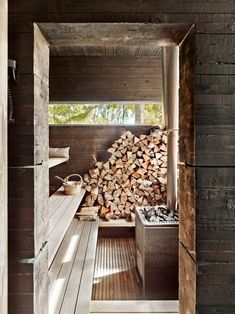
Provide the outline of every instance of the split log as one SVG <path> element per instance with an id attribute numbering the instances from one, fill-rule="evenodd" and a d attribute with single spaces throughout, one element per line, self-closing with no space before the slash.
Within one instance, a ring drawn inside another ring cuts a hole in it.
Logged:
<path id="1" fill-rule="evenodd" d="M 150 135 L 145 135 L 135 136 L 129 131 L 123 133 L 119 139 L 116 140 L 108 150 L 111 155 L 106 162 L 96 162 L 94 169 L 89 170 L 89 174 L 84 174 L 84 181 L 83 185 L 88 194 L 85 199 L 83 206 L 91 207 L 96 205 L 101 206 L 99 213 L 100 217 L 107 220 L 123 218 L 130 219 L 134 219 L 135 206 L 144 206 L 162 204 L 166 202 L 167 167 L 167 135 L 163 132 L 158 130 Z"/>

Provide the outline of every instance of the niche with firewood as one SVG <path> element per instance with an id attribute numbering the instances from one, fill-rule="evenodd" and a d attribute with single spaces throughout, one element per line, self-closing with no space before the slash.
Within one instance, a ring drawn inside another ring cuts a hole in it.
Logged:
<path id="1" fill-rule="evenodd" d="M 82 206 L 93 207 L 98 207 L 100 217 L 107 220 L 124 218 L 128 220 L 134 220 L 136 206 L 142 206 L 162 204 L 166 204 L 167 162 L 167 139 L 166 132 L 159 129 L 152 129 L 148 135 L 135 136 L 131 131 L 124 132 L 112 145 L 107 151 L 111 155 L 108 159 L 102 162 L 98 161 L 93 169 L 90 169 L 88 173 L 84 175 L 84 187 L 88 193 Z"/>

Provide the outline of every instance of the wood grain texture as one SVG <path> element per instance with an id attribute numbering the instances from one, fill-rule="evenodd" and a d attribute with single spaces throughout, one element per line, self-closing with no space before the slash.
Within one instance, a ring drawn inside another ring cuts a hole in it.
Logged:
<path id="1" fill-rule="evenodd" d="M 50 102 L 67 101 L 132 101 L 161 101 L 162 96 L 161 91 L 161 63 L 159 57 L 132 57 L 125 56 L 121 57 L 51 57 L 50 64 Z"/>
<path id="2" fill-rule="evenodd" d="M 207 262 L 199 261 L 195 262 L 181 243 L 180 246 L 180 264 L 180 281 L 183 285 L 180 285 L 180 293 L 179 298 L 182 299 L 187 300 L 187 302 L 180 302 L 180 313 L 202 313 L 215 313 L 222 310 L 226 313 L 231 313 L 235 308 L 235 304 L 233 296 L 234 292 L 234 287 L 231 283 L 230 280 L 234 273 L 234 263 L 220 262 Z M 222 292 L 225 288 L 226 294 Z M 222 304 L 226 304 L 223 307 Z"/>
<path id="3" fill-rule="evenodd" d="M 194 261 L 188 253 L 184 247 L 180 242 L 179 249 L 179 283 L 180 281 L 179 290 L 179 313 L 182 314 L 186 313 L 195 314 L 196 312 L 196 287 L 197 283 L 196 279 L 196 265 Z"/>
<path id="4" fill-rule="evenodd" d="M 188 163 L 195 164 L 195 138 L 194 136 L 195 132 L 194 109 L 194 79 L 195 47 L 194 30 L 192 30 L 180 47 L 179 56 L 179 78 L 180 82 L 179 97 L 179 160 L 182 162 L 187 161 Z"/>
<path id="5" fill-rule="evenodd" d="M 11 260 L 8 265 L 9 269 L 9 278 L 8 283 L 9 287 L 8 296 L 9 300 L 8 305 L 8 314 L 22 313 L 26 313 L 28 314 L 33 313 L 33 276 L 34 270 L 33 263 L 20 263 L 16 260 Z M 19 295 L 19 290 L 21 292 Z"/>
<path id="6" fill-rule="evenodd" d="M 36 25 L 34 25 L 34 58 L 33 62 L 34 80 L 34 159 L 36 164 L 43 162 L 48 160 L 48 136 L 49 132 L 48 123 L 48 113 L 49 91 L 49 47 L 47 42 Z"/>
<path id="7" fill-rule="evenodd" d="M 226 76 L 234 75 L 234 35 L 235 5 L 233 0 L 226 1 L 222 0 L 196 1 L 189 0 L 171 1 L 137 0 L 130 6 L 128 1 L 123 0 L 117 1 L 108 1 L 94 0 L 85 2 L 69 0 L 58 3 L 54 1 L 27 1 L 19 0 L 15 6 L 15 1 L 9 0 L 10 20 L 10 38 L 14 34 L 13 40 L 10 44 L 10 56 L 17 58 L 22 73 L 31 73 L 32 63 L 27 56 L 32 54 L 32 47 L 27 40 L 28 36 L 28 26 L 32 27 L 32 22 L 72 23 L 87 22 L 130 22 L 179 23 L 196 23 L 197 27 L 195 71 L 197 76 L 195 94 L 200 97 L 199 101 L 195 98 L 196 125 L 195 135 L 199 134 L 196 145 L 196 156 L 201 158 L 199 166 L 208 166 L 197 180 L 199 183 L 196 187 L 196 194 L 201 195 L 197 202 L 198 210 L 204 222 L 212 217 L 214 223 L 218 225 L 221 219 L 234 220 L 234 186 L 226 183 L 223 173 L 231 178 L 229 174 L 234 172 L 233 143 L 234 136 L 230 121 L 234 111 L 231 106 L 234 102 L 231 97 L 228 103 L 223 100 L 232 96 L 233 83 L 228 81 Z M 206 299 L 208 293 L 207 305 L 203 299 L 203 306 L 197 302 L 197 310 L 199 314 L 220 312 L 231 313 L 235 312 L 233 304 L 227 305 L 235 298 L 231 298 L 233 270 L 227 267 L 226 272 L 230 274 L 221 280 L 221 273 L 217 272 L 215 276 L 209 272 L 207 279 L 213 282 L 217 281 L 222 283 L 209 291 L 200 286 L 200 278 L 197 277 L 197 290 L 198 296 L 202 290 Z M 33 142 L 31 135 L 31 128 L 26 126 L 22 125 L 16 128 L 15 135 L 24 133 L 25 137 L 23 145 L 26 153 L 24 157 L 19 156 L 20 151 L 16 139 L 11 146 L 13 152 L 10 157 L 27 160 L 31 153 L 31 146 Z M 17 114 L 21 117 L 20 121 L 32 121 L 32 93 L 24 92 L 15 96 L 21 100 Z M 216 263 L 221 267 L 221 272 L 225 272 L 224 262 L 219 261 L 218 249 L 212 253 L 205 250 L 203 259 L 210 260 L 217 259 Z M 226 260 L 227 265 L 234 267 L 233 262 L 234 258 L 230 250 L 226 253 L 221 247 L 222 260 Z M 219 170 L 217 174 L 211 175 L 209 166 L 230 166 L 227 171 Z M 225 233 L 216 234 L 217 243 L 224 240 Z M 198 75 L 210 75 L 210 77 L 201 78 L 198 82 Z M 218 298 L 220 305 L 213 302 Z M 22 209 L 25 201 L 21 200 Z M 205 187 L 200 189 L 200 183 Z M 26 297 L 22 295 L 21 302 Z M 221 75 L 225 76 L 224 83 Z M 222 147 L 219 151 L 219 142 Z M 181 313 L 185 314 L 184 307 Z M 26 106 L 31 107 L 26 111 Z M 23 212 L 28 212 L 26 207 Z M 206 231 L 203 236 L 207 237 Z M 208 174 L 210 178 L 206 181 Z M 18 223 L 15 219 L 14 224 Z"/>
<path id="8" fill-rule="evenodd" d="M 121 301 L 92 301 L 90 308 L 90 313 L 98 314 L 99 313 L 109 314 L 114 313 L 140 313 L 144 314 L 151 313 L 157 313 L 161 314 L 165 313 L 172 314 L 178 314 L 178 301 L 154 301 L 140 300 L 142 301 L 135 300 Z"/>
<path id="9" fill-rule="evenodd" d="M 17 60 L 18 69 L 20 81 L 17 83 L 10 81 L 10 87 L 13 94 L 14 104 L 14 111 L 15 125 L 9 129 L 8 147 L 9 151 L 9 165 L 13 166 L 18 165 L 22 166 L 38 164 L 48 159 L 48 125 L 47 121 L 48 99 L 49 92 L 48 88 L 49 68 L 49 49 L 47 43 L 36 26 L 33 24 L 31 29 L 27 29 L 27 33 L 19 30 L 17 33 L 13 32 L 9 32 L 9 57 L 13 59 Z"/>
<path id="10" fill-rule="evenodd" d="M 196 259 L 196 209 L 195 211 L 196 205 L 196 201 L 195 172 L 195 168 L 185 168 L 184 166 L 180 166 L 179 171 L 178 195 L 179 201 L 179 236 L 180 240 L 184 245 L 187 249 L 190 254 Z"/>
<path id="11" fill-rule="evenodd" d="M 38 166 L 34 168 L 9 168 L 9 180 L 10 184 L 9 189 L 9 230 L 8 228 L 9 244 L 8 249 L 10 258 L 30 258 L 36 256 L 47 239 L 48 217 L 48 178 L 48 168 L 44 164 L 43 166 Z"/>
<path id="12" fill-rule="evenodd" d="M 208 166 L 235 166 L 234 158 L 235 152 L 235 127 L 233 122 L 235 113 L 233 104 L 234 102 L 234 95 L 219 95 L 219 90 L 216 95 L 198 95 L 195 100 L 195 112 L 196 136 L 195 143 L 197 154 L 197 165 Z"/>
<path id="13" fill-rule="evenodd" d="M 7 1 L 1 0 L 0 3 L 0 83 L 0 122 L 1 126 L 0 135 L 1 148 L 0 153 L 0 187 L 1 191 L 0 202 L 0 279 L 1 283 L 0 288 L 0 312 L 4 312 L 7 313 Z"/>
<path id="14" fill-rule="evenodd" d="M 139 281 L 138 280 L 138 275 L 136 271 L 136 259 L 135 238 L 121 238 L 99 238 L 97 243 L 96 260 L 93 284 L 92 296 L 92 300 L 138 300 L 142 299 L 142 295 Z"/>
<path id="15" fill-rule="evenodd" d="M 49 271 L 50 281 L 49 313 L 53 314 L 60 313 L 66 313 L 71 314 L 76 312 L 83 314 L 88 314 L 91 297 L 92 283 L 95 260 L 96 245 L 98 233 L 98 221 L 94 222 L 85 222 L 74 219 L 71 224 L 60 247 L 53 263 Z"/>
<path id="16" fill-rule="evenodd" d="M 149 133 L 151 128 L 150 126 L 122 126 L 96 125 L 56 126 L 51 125 L 49 129 L 50 133 L 49 144 L 50 142 L 50 147 L 70 147 L 70 157 L 69 161 L 50 169 L 50 193 L 56 191 L 60 185 L 60 181 L 55 179 L 55 175 L 59 175 L 63 178 L 69 174 L 74 173 L 78 173 L 82 175 L 88 172 L 95 164 L 95 158 L 100 161 L 106 160 L 110 156 L 106 151 L 113 143 L 114 141 L 118 139 L 125 130 L 129 130 L 137 136 Z"/>
<path id="17" fill-rule="evenodd" d="M 9 286 L 9 295 L 8 312 L 9 314 L 20 313 L 25 313 L 29 314 L 31 313 L 44 314 L 48 313 L 47 303 L 48 299 L 48 280 L 47 267 L 45 268 L 46 263 L 47 259 L 47 247 L 44 247 L 40 254 L 34 259 L 28 260 L 29 261 L 16 259 L 9 261 L 9 278 L 8 282 Z M 34 297 L 35 294 L 38 297 Z"/>
<path id="18" fill-rule="evenodd" d="M 108 56 L 114 56 L 118 57 L 129 56 L 152 56 L 159 57 L 161 50 L 161 48 L 157 46 L 141 46 L 135 45 L 130 47 L 128 46 L 73 46 L 69 45 L 63 46 L 58 45 L 50 47 L 50 55 L 53 56 L 97 56 L 101 57 Z"/>
<path id="19" fill-rule="evenodd" d="M 40 166 L 37 166 L 33 174 L 34 176 L 33 180 L 34 182 L 33 188 L 34 190 L 34 204 L 33 208 L 34 216 L 34 237 L 35 251 L 35 255 L 37 255 L 42 247 L 48 239 L 48 223 L 49 225 L 48 218 L 48 200 L 49 182 L 49 178 L 48 165 L 45 163 Z"/>
<path id="20" fill-rule="evenodd" d="M 140 13 L 145 12 L 150 14 L 154 12 L 176 13 L 189 13 L 193 14 L 208 13 L 225 13 L 229 14 L 234 12 L 234 2 L 230 0 L 226 2 L 219 0 L 209 0 L 206 4 L 201 0 L 196 3 L 190 0 L 185 3 L 183 0 L 179 1 L 177 4 L 173 1 L 168 1 L 167 6 L 165 1 L 162 0 L 158 1 L 150 0 L 144 3 L 140 0 L 136 1 L 131 8 L 126 1 L 115 2 L 96 0 L 86 3 L 79 1 L 68 0 L 64 3 L 58 3 L 50 2 L 49 4 L 45 1 L 29 2 L 19 1 L 19 6 L 14 6 L 14 1 L 9 1 L 11 13 L 17 13 L 21 12 L 30 13 L 38 13 L 39 16 L 43 12 L 47 12 L 57 13 L 57 19 L 62 16 L 62 13 L 72 13 L 74 14 L 91 12 L 92 13 L 120 13 L 124 12 L 129 14 L 133 12 Z"/>
<path id="21" fill-rule="evenodd" d="M 199 167 L 197 168 L 180 166 L 179 195 L 180 217 L 180 240 L 194 259 L 199 262 L 230 262 L 234 263 L 235 259 L 234 250 L 235 246 L 234 235 L 234 219 L 233 214 L 235 201 L 234 192 L 234 176 L 230 168 L 209 168 Z"/>
<path id="22" fill-rule="evenodd" d="M 19 62 L 19 71 L 22 71 L 22 85 L 11 84 L 12 89 L 15 96 L 14 101 L 18 101 L 18 108 L 15 113 L 16 124 L 9 129 L 9 153 L 10 157 L 9 180 L 9 256 L 11 260 L 9 264 L 16 262 L 16 268 L 9 267 L 9 313 L 34 313 L 41 314 L 47 313 L 48 286 L 47 267 L 48 251 L 46 243 L 48 232 L 48 163 L 42 163 L 48 159 L 48 127 L 47 118 L 48 90 L 48 86 L 49 58 L 49 50 L 47 44 L 35 25 L 25 30 L 10 34 L 10 55 Z M 16 284 L 13 283 L 23 278 L 22 283 Z M 25 114 L 25 118 L 21 121 L 22 114 L 21 109 Z M 19 263 L 23 269 L 17 269 Z"/>
<path id="23" fill-rule="evenodd" d="M 8 129 L 8 135 L 9 165 L 21 165 L 34 164 L 34 126 L 33 128 L 34 120 L 33 93 L 33 26 L 25 32 L 20 31 L 16 32 L 9 32 L 9 45 L 8 43 L 9 58 L 17 60 L 18 70 L 21 75 L 21 86 L 11 80 L 9 82 L 9 86 L 12 92 L 15 104 L 18 103 L 14 107 L 15 111 L 14 113 L 15 125 Z"/>
<path id="24" fill-rule="evenodd" d="M 121 50 L 128 51 L 131 56 L 132 46 L 138 55 L 138 48 L 142 49 L 146 52 L 146 56 L 151 55 L 159 55 L 159 49 L 154 48 L 157 47 L 171 45 L 179 45 L 182 41 L 185 35 L 190 30 L 190 25 L 181 23 L 177 24 L 141 23 L 64 23 L 38 23 L 38 25 L 51 46 L 52 52 L 54 55 L 54 46 L 58 50 L 62 47 L 84 48 L 86 54 L 90 51 L 89 47 L 100 48 L 103 52 L 107 47 L 111 46 L 113 51 L 113 55 L 118 55 L 115 51 Z M 106 55 L 104 51 L 102 55 Z M 93 56 L 95 49 L 92 53 Z"/>
<path id="25" fill-rule="evenodd" d="M 137 212 L 136 219 L 136 241 L 137 263 L 137 268 L 142 280 L 141 282 L 142 286 L 143 298 L 149 300 L 178 300 L 178 259 L 179 261 L 178 252 L 178 242 L 179 234 L 178 226 L 163 227 L 159 226 L 144 227 L 140 219 L 139 212 Z"/>
<path id="26" fill-rule="evenodd" d="M 48 263 L 48 245 L 46 244 L 41 250 L 36 259 L 34 264 L 33 283 L 33 293 L 34 309 L 33 313 L 36 314 L 48 314 L 49 307 L 48 303 L 49 287 L 49 279 L 47 263 Z"/>
<path id="27" fill-rule="evenodd" d="M 16 168 L 9 168 L 8 172 L 9 176 L 9 189 L 8 193 L 9 197 L 9 226 L 8 233 L 9 241 L 8 250 L 10 258 L 31 258 L 34 254 L 34 235 L 33 233 L 34 227 L 34 177 L 35 169 L 31 168 L 24 169 Z M 23 213 L 26 213 L 25 217 L 21 217 L 23 216 L 21 212 L 23 207 Z M 15 220 L 17 216 L 21 219 Z M 16 216 L 13 215 L 16 213 Z"/>
<path id="28" fill-rule="evenodd" d="M 234 191 L 235 180 L 234 173 L 231 169 L 226 167 L 216 168 L 210 167 L 212 168 L 196 168 L 196 188 L 197 192 L 196 197 L 196 207 L 197 257 L 197 261 L 214 262 L 221 262 L 234 263 L 235 258 L 234 251 L 235 247 L 234 226 L 234 217 L 233 213 L 235 204 Z"/>
<path id="29" fill-rule="evenodd" d="M 48 238 L 47 236 L 49 251 L 48 266 L 49 268 L 54 258 L 68 228 L 82 200 L 86 190 L 81 189 L 78 195 L 63 195 L 62 188 L 54 193 L 51 198 L 53 199 L 49 206 L 49 219 Z"/>

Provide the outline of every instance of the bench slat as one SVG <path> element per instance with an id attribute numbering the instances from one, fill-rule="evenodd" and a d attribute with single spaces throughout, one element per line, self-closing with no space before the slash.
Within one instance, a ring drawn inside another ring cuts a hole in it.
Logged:
<path id="1" fill-rule="evenodd" d="M 62 314 L 64 313 L 69 314 L 73 314 L 75 310 L 76 305 L 77 295 L 80 294 L 83 289 L 81 285 L 81 280 L 84 269 L 85 268 L 87 267 L 85 260 L 86 258 L 87 249 L 89 241 L 90 234 L 91 228 L 91 222 L 85 222 L 84 229 L 81 240 L 78 247 L 77 252 L 72 270 L 71 269 L 70 279 L 67 286 L 66 292 L 60 312 Z"/>
<path id="2" fill-rule="evenodd" d="M 58 198 L 58 196 L 64 196 L 63 189 L 62 185 L 58 190 L 49 197 L 49 208 L 51 208 L 54 204 L 54 203 Z"/>
<path id="3" fill-rule="evenodd" d="M 77 219 L 73 219 L 67 232 L 56 255 L 56 257 L 51 265 L 50 269 L 49 270 L 49 294 L 52 292 L 56 279 L 58 276 L 62 266 L 64 257 L 66 254 L 73 238 L 74 233 L 75 234 L 78 222 L 78 220 Z"/>
<path id="4" fill-rule="evenodd" d="M 56 255 L 55 261 L 57 265 L 52 264 L 52 267 L 55 273 L 56 269 L 54 268 L 58 267 L 57 276 L 53 284 L 51 282 L 52 288 L 50 295 L 49 308 L 49 314 L 58 314 L 62 305 L 63 300 L 65 295 L 68 283 L 71 277 L 70 275 L 74 265 L 74 259 L 77 254 L 77 251 L 81 244 L 84 239 L 84 229 L 85 223 L 77 221 L 76 225 L 76 229 L 70 240 L 75 239 L 73 250 L 71 255 L 69 254 L 67 255 L 71 258 L 68 260 L 66 260 L 67 250 L 62 251 L 66 254 L 62 255 L 62 252 L 58 252 L 59 256 Z M 67 248 L 69 250 L 69 244 Z M 77 280 L 74 277 L 73 280 Z"/>
<path id="5" fill-rule="evenodd" d="M 50 237 L 50 235 L 53 231 L 56 226 L 67 211 L 71 211 L 75 213 L 77 209 L 76 205 L 77 203 L 77 201 L 72 198 L 64 198 L 60 205 L 59 205 L 57 209 L 49 219 L 49 229 L 48 233 Z"/>
<path id="6" fill-rule="evenodd" d="M 93 278 L 95 263 L 96 247 L 97 243 L 98 231 L 98 221 L 90 223 L 92 224 L 91 229 L 90 236 L 85 259 L 84 267 L 81 280 L 80 288 L 77 300 L 76 309 L 75 313 L 78 314 L 88 314 L 89 312 L 90 303 L 91 297 L 92 292 Z"/>
<path id="7" fill-rule="evenodd" d="M 59 190 L 51 196 L 55 199 L 52 203 L 51 207 L 49 207 L 49 211 L 51 215 L 49 219 L 49 223 L 48 246 L 49 250 L 48 265 L 49 268 L 61 243 L 70 224 L 80 204 L 85 193 L 85 189 L 81 189 L 78 195 L 69 196 L 71 195 L 65 195 Z"/>

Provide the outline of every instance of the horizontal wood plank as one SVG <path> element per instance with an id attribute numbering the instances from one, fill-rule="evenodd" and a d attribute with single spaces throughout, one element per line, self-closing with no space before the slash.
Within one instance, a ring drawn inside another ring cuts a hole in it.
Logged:
<path id="1" fill-rule="evenodd" d="M 58 313 L 64 313 L 73 314 L 78 306 L 81 314 L 89 313 L 89 307 L 91 296 L 93 273 L 95 262 L 96 243 L 98 234 L 98 221 L 94 222 L 86 222 L 73 219 L 65 236 L 49 271 L 50 283 L 49 314 Z"/>
<path id="2" fill-rule="evenodd" d="M 90 305 L 92 290 L 93 276 L 95 264 L 96 248 L 98 233 L 98 223 L 90 222 L 91 229 L 90 230 L 89 239 L 87 247 L 86 255 L 84 263 L 84 267 L 83 269 L 82 276 L 80 284 L 80 290 L 77 299 L 76 305 L 76 309 L 73 313 L 80 314 L 85 314 L 89 313 L 89 309 Z"/>
<path id="3" fill-rule="evenodd" d="M 67 159 L 69 158 L 49 158 L 48 164 L 49 168 L 55 167 L 56 166 L 69 160 Z"/>
<path id="4" fill-rule="evenodd" d="M 50 65 L 50 102 L 57 101 L 103 101 L 122 100 L 127 101 L 142 100 L 161 101 L 161 62 L 159 57 L 132 57 L 124 56 L 122 57 L 52 57 Z M 67 77 L 66 81 L 63 77 Z"/>
<path id="5" fill-rule="evenodd" d="M 60 313 L 61 308 L 66 294 L 67 287 L 70 281 L 70 277 L 73 270 L 74 261 L 77 255 L 77 251 L 79 247 L 82 248 L 86 243 L 88 237 L 88 233 L 84 230 L 85 223 L 76 221 L 76 227 L 74 231 L 69 238 L 71 244 L 68 246 L 66 251 L 60 250 L 56 256 L 54 261 L 49 272 L 49 276 L 52 276 L 51 287 L 49 298 L 49 314 Z M 71 299 L 72 304 L 76 302 L 76 297 L 78 290 L 74 291 L 75 295 L 75 300 Z M 79 253 L 84 258 L 85 254 L 84 250 Z M 80 268 L 76 271 L 81 271 L 83 265 L 78 265 Z M 79 278 L 74 282 L 79 284 Z M 66 237 L 66 242 L 68 239 Z M 61 258 L 63 253 L 63 258 Z M 83 239 L 83 243 L 81 242 Z M 55 274 L 58 276 L 53 275 Z"/>
<path id="6" fill-rule="evenodd" d="M 92 301 L 90 307 L 90 313 L 126 313 L 178 313 L 178 301 L 147 301 L 143 300 L 139 301 L 138 300 L 134 301 L 128 300 L 129 301 L 125 301 L 121 300 L 123 301 Z"/>
<path id="7" fill-rule="evenodd" d="M 82 200 L 86 190 L 81 189 L 78 195 L 66 195 L 62 194 L 61 190 L 57 191 L 53 197 L 53 202 L 49 209 L 49 234 L 48 238 L 49 254 L 48 266 L 50 266 L 56 253 L 67 230 Z M 59 202 L 56 200 L 59 199 Z"/>

